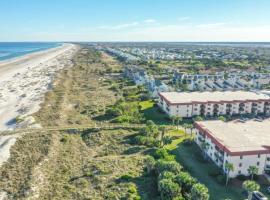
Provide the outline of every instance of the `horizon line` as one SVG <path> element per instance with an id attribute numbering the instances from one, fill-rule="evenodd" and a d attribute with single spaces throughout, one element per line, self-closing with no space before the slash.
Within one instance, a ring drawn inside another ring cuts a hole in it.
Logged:
<path id="1" fill-rule="evenodd" d="M 105 41 L 90 41 L 92 40 L 86 41 L 57 41 L 47 40 L 41 41 L 37 40 L 35 41 L 31 41 L 25 40 L 27 41 L 0 41 L 0 43 L 27 43 L 25 42 L 34 43 L 38 42 L 43 43 L 47 42 L 58 43 L 270 43 L 270 39 L 269 41 L 109 41 L 111 40 Z"/>

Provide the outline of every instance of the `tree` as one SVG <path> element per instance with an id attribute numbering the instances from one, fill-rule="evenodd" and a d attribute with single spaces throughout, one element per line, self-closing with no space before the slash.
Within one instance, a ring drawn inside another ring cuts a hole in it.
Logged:
<path id="1" fill-rule="evenodd" d="M 158 127 L 153 121 L 149 120 L 146 122 L 146 126 L 145 129 L 144 127 L 142 131 L 145 136 L 157 138 L 159 134 L 159 130 Z"/>
<path id="2" fill-rule="evenodd" d="M 166 145 L 173 143 L 172 142 L 172 138 L 169 136 L 164 136 L 162 142 L 163 146 Z"/>
<path id="3" fill-rule="evenodd" d="M 190 193 L 190 191 L 193 185 L 197 183 L 197 180 L 190 175 L 189 173 L 185 172 L 181 172 L 175 177 L 175 181 L 180 185 L 181 185 L 182 189 L 185 193 Z"/>
<path id="4" fill-rule="evenodd" d="M 254 176 L 254 174 L 258 174 L 258 167 L 254 166 L 249 166 L 248 171 L 248 172 L 251 176 L 251 180 L 253 180 Z"/>
<path id="5" fill-rule="evenodd" d="M 172 124 L 175 125 L 176 117 L 176 115 L 175 117 L 174 115 L 169 118 L 172 120 Z"/>
<path id="6" fill-rule="evenodd" d="M 245 189 L 248 193 L 248 199 L 251 199 L 251 195 L 253 191 L 258 191 L 260 188 L 259 183 L 258 185 L 255 181 L 247 180 L 248 181 L 244 181 L 242 186 L 244 190 Z"/>
<path id="7" fill-rule="evenodd" d="M 191 135 L 192 137 L 193 133 L 194 125 L 193 124 L 189 124 L 189 127 Z"/>
<path id="8" fill-rule="evenodd" d="M 232 163 L 227 163 L 225 164 L 226 176 L 226 187 L 228 184 L 230 176 L 230 172 L 233 171 L 234 171 L 234 167 Z"/>
<path id="9" fill-rule="evenodd" d="M 185 131 L 185 135 L 187 135 L 187 129 L 189 128 L 189 124 L 185 123 L 182 125 Z"/>
<path id="10" fill-rule="evenodd" d="M 166 126 L 165 125 L 161 125 L 159 128 L 159 129 L 161 132 L 160 142 L 161 146 L 164 146 L 164 143 L 163 142 L 166 131 Z"/>
<path id="11" fill-rule="evenodd" d="M 163 179 L 158 182 L 158 189 L 161 195 L 161 199 L 164 200 L 171 200 L 175 198 L 176 197 L 181 194 L 181 190 L 180 186 L 176 183 L 175 183 L 170 179 Z"/>
<path id="12" fill-rule="evenodd" d="M 177 129 L 179 128 L 179 124 L 181 120 L 182 122 L 182 117 L 178 116 L 175 117 L 175 118 L 177 125 Z"/>
<path id="13" fill-rule="evenodd" d="M 160 175 L 159 173 L 158 180 L 167 179 L 173 180 L 175 178 L 175 174 L 171 172 L 167 171 L 163 171 Z"/>
<path id="14" fill-rule="evenodd" d="M 147 156 L 145 160 L 145 164 L 147 169 L 147 172 L 150 173 L 155 169 L 155 159 L 151 156 Z"/>
<path id="15" fill-rule="evenodd" d="M 175 174 L 177 174 L 181 172 L 182 167 L 178 162 L 174 161 L 168 161 L 162 160 L 158 160 L 155 165 L 155 167 L 157 171 L 158 174 L 162 173 L 164 171 L 169 171 Z"/>
<path id="16" fill-rule="evenodd" d="M 196 183 L 198 184 L 194 184 L 192 187 L 191 192 L 191 199 L 194 200 L 208 200 L 209 198 L 208 189 L 203 185 L 199 183 Z"/>

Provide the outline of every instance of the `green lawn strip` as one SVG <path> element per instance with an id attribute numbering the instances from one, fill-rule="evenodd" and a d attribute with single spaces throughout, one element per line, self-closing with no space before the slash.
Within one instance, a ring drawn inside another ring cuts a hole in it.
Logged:
<path id="1" fill-rule="evenodd" d="M 178 144 L 179 144 L 186 138 L 185 135 L 184 131 L 183 130 L 179 130 L 176 129 L 172 130 L 171 130 L 166 134 L 172 137 L 176 137 L 178 139 L 174 139 L 171 144 L 166 145 L 165 147 L 166 149 L 171 151 L 177 148 Z"/>
<path id="2" fill-rule="evenodd" d="M 226 186 L 218 183 L 211 177 L 208 174 L 214 166 L 213 165 L 215 164 L 209 163 L 204 163 L 200 162 L 196 159 L 196 155 L 200 154 L 200 150 L 195 144 L 188 146 L 182 145 L 184 144 L 179 144 L 177 148 L 172 151 L 172 153 L 176 156 L 176 160 L 181 163 L 190 174 L 208 187 L 210 195 L 210 199 L 215 200 L 223 200 L 227 198 L 234 200 L 235 199 L 239 200 L 244 199 L 244 196 L 241 194 L 242 190 L 241 188 L 231 187 L 232 186 L 224 187 Z"/>
<path id="3" fill-rule="evenodd" d="M 142 101 L 139 103 L 143 112 L 144 118 L 147 120 L 151 120 L 157 124 L 171 124 L 171 122 L 165 114 L 160 113 L 157 106 L 155 106 L 155 102 L 151 100 L 147 100 L 149 101 Z"/>

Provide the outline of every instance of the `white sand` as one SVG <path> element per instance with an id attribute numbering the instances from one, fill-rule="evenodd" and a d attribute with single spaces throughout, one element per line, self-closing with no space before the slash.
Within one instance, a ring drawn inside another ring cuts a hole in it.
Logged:
<path id="1" fill-rule="evenodd" d="M 11 60 L 0 62 L 0 131 L 5 130 L 14 129 L 16 126 L 14 120 L 17 116 L 26 117 L 39 110 L 39 105 L 42 101 L 44 97 L 44 93 L 50 88 L 53 79 L 57 71 L 64 68 L 72 65 L 70 58 L 78 50 L 78 46 L 71 44 L 63 44 L 65 45 L 48 50 L 27 55 Z"/>
<path id="2" fill-rule="evenodd" d="M 71 58 L 76 53 L 79 48 L 77 45 L 69 44 L 64 44 L 64 45 L 44 51 L 34 53 L 10 60 L 0 62 L 0 131 L 11 130 L 24 126 L 28 126 L 34 123 L 34 119 L 30 115 L 39 110 L 39 106 L 43 99 L 45 94 L 50 88 L 57 71 L 72 66 Z M 7 136 L 0 136 L 0 167 L 9 157 L 9 149 L 16 141 L 17 135 L 9 135 Z M 24 122 L 19 125 L 15 123 L 15 118 L 19 116 L 25 118 Z M 0 192 L 0 200 L 4 194 Z"/>
<path id="3" fill-rule="evenodd" d="M 2 163 L 8 159 L 10 153 L 9 152 L 10 147 L 16 142 L 16 140 L 17 136 L 13 135 L 9 135 L 11 136 L 1 136 L 0 139 L 0 153 L 1 151 L 0 158 L 0 165 L 1 167 Z"/>

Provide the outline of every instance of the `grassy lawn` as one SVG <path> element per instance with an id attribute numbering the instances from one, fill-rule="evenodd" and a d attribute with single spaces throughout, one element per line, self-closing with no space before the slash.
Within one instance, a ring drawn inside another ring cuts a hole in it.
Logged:
<path id="1" fill-rule="evenodd" d="M 179 144 L 186 138 L 185 135 L 184 131 L 183 130 L 179 130 L 173 129 L 175 130 L 171 130 L 166 134 L 172 137 L 177 138 L 173 140 L 171 144 L 166 145 L 165 148 L 168 150 L 173 150 L 177 148 L 178 144 Z"/>
<path id="2" fill-rule="evenodd" d="M 165 113 L 164 114 L 159 111 L 157 106 L 155 106 L 155 102 L 151 100 L 147 100 L 149 101 L 144 101 L 140 102 L 141 109 L 142 109 L 144 116 L 146 120 L 151 120 L 155 123 L 160 125 L 161 124 L 171 124 L 171 121 L 170 121 Z"/>
<path id="3" fill-rule="evenodd" d="M 241 188 L 240 188 L 229 186 L 227 188 L 223 185 L 220 184 L 216 182 L 216 180 L 211 177 L 210 177 L 208 173 L 212 170 L 213 170 L 214 166 L 212 163 L 203 163 L 197 160 L 196 155 L 200 155 L 200 150 L 195 144 L 188 146 L 185 145 L 180 143 L 176 149 L 171 152 L 176 155 L 176 159 L 185 167 L 185 169 L 189 171 L 191 175 L 199 180 L 199 181 L 207 186 L 209 190 L 211 200 L 223 200 L 227 198 L 234 200 L 240 200 L 246 198 L 241 194 L 242 190 Z"/>

